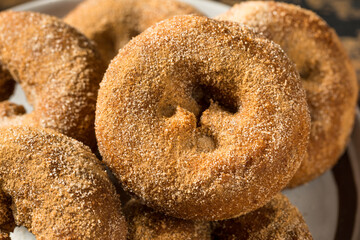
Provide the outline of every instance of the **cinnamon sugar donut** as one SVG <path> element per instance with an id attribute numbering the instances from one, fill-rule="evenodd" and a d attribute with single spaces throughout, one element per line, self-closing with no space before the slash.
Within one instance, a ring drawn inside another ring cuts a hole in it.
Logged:
<path id="1" fill-rule="evenodd" d="M 49 129 L 47 130 L 29 127 L 16 127 L 12 128 L 0 128 L 0 213 L 6 213 L 0 215 L 0 235 L 6 236 L 12 229 L 6 226 L 22 225 L 26 227 L 35 235 L 37 240 L 44 239 L 125 239 L 126 233 L 126 224 L 121 212 L 121 205 L 120 200 L 104 169 L 88 147 L 73 139 Z M 12 215 L 8 214 L 11 207 Z"/>
<path id="2" fill-rule="evenodd" d="M 189 16 L 177 16 L 153 26 L 128 43 L 112 61 L 100 86 L 96 115 L 96 132 L 100 151 L 104 159 L 127 190 L 135 194 L 148 205 L 169 215 L 185 219 L 214 220 L 236 217 L 262 206 L 287 184 L 299 166 L 307 147 L 310 121 L 304 92 L 295 67 L 278 45 L 235 23 L 225 23 L 203 17 Z"/>
<path id="3" fill-rule="evenodd" d="M 98 55 L 90 41 L 71 27 L 56 18 L 37 13 L 8 11 L 0 13 L 0 61 L 1 65 L 0 76 L 6 77 L 10 74 L 12 78 L 19 82 L 25 93 L 29 102 L 34 107 L 34 111 L 28 114 L 5 117 L 0 116 L 0 126 L 23 125 L 39 126 L 54 129 L 62 133 L 79 140 L 91 146 L 96 145 L 94 129 L 95 108 L 98 89 L 104 67 Z"/>
<path id="4" fill-rule="evenodd" d="M 331 28 L 318 16 L 312 12 L 293 5 L 282 3 L 253 1 L 255 2 L 246 2 L 236 5 L 228 12 L 218 17 L 218 19 L 235 21 L 252 27 L 280 45 L 294 62 L 300 74 L 306 93 L 311 116 L 311 130 L 310 143 L 308 149 L 308 157 L 304 159 L 298 172 L 290 182 L 289 186 L 293 187 L 307 182 L 322 174 L 335 164 L 344 150 L 353 126 L 358 87 L 355 72 L 345 51 L 335 31 Z"/>
<path id="5" fill-rule="evenodd" d="M 302 216 L 295 206 L 293 206 L 285 196 L 279 193 L 271 201 L 261 208 L 240 217 L 223 221 L 215 222 L 213 233 L 212 232 L 213 239 L 230 240 L 277 240 L 281 239 L 304 240 L 311 240 L 313 239 L 307 225 Z"/>
<path id="6" fill-rule="evenodd" d="M 64 19 L 64 21 L 75 27 L 85 34 L 89 38 L 95 41 L 104 59 L 108 62 L 118 53 L 118 50 L 134 37 L 139 34 L 152 25 L 160 21 L 176 15 L 196 14 L 201 15 L 198 11 L 189 5 L 185 3 L 174 0 L 86 0 L 69 13 Z"/>
<path id="7" fill-rule="evenodd" d="M 179 219 L 167 216 L 143 205 L 139 201 L 132 199 L 124 206 L 124 212 L 128 223 L 129 231 L 127 238 L 131 240 L 168 240 L 172 239 L 181 240 L 211 240 L 211 231 L 209 222 L 195 221 Z"/>

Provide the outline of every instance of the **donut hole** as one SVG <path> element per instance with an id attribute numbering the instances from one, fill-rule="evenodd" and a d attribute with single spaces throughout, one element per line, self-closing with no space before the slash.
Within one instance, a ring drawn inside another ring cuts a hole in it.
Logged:
<path id="1" fill-rule="evenodd" d="M 175 115 L 176 111 L 176 106 L 174 106 L 170 104 L 167 104 L 162 106 L 160 111 L 162 115 L 163 116 L 169 118 Z"/>
<path id="2" fill-rule="evenodd" d="M 25 239 L 29 240 L 36 239 L 34 235 L 33 234 L 29 232 L 27 228 L 23 226 L 15 226 L 14 218 L 13 217 L 11 207 L 13 204 L 12 198 L 6 194 L 2 192 L 0 192 L 0 204 L 1 208 L 0 212 L 5 213 L 5 218 L 1 219 L 0 217 L 0 226 L 1 230 L 5 232 L 10 233 L 10 238 L 13 239 Z"/>
<path id="3" fill-rule="evenodd" d="M 16 70 L 11 74 L 2 66 L 0 73 L 0 78 L 3 83 L 0 87 L 0 117 L 5 117 L 15 115 L 22 115 L 33 110 L 32 106 L 28 102 L 24 92 L 20 85 L 13 79 L 17 79 L 18 74 Z"/>
<path id="4" fill-rule="evenodd" d="M 300 67 L 299 72 L 300 76 L 302 80 L 309 80 L 314 78 L 315 76 L 320 74 L 320 68 L 318 60 L 313 63 L 309 62 L 311 61 L 307 61 Z"/>
<path id="5" fill-rule="evenodd" d="M 0 101 L 3 101 L 8 99 L 13 95 L 16 83 L 14 80 L 10 79 L 8 80 L 6 80 L 0 87 L 1 87 L 0 94 Z"/>
<path id="6" fill-rule="evenodd" d="M 139 31 L 133 28 L 128 31 L 128 36 L 129 40 L 130 40 L 135 37 L 142 33 L 142 31 Z M 123 44 L 126 45 L 126 44 L 127 43 Z M 123 47 L 122 45 L 121 47 Z"/>
<path id="7" fill-rule="evenodd" d="M 210 108 L 216 101 L 216 105 L 222 110 L 232 115 L 238 112 L 239 107 L 237 106 L 237 102 L 234 98 L 229 95 L 225 94 L 216 87 L 202 84 L 198 84 L 193 88 L 191 97 L 195 100 L 198 105 L 199 109 L 199 113 L 195 114 L 197 122 L 197 127 L 201 128 L 202 136 L 198 138 L 197 143 L 198 149 L 202 152 L 209 152 L 214 151 L 218 147 L 218 143 L 217 139 L 214 135 L 206 126 L 202 126 L 201 119 L 204 112 Z"/>
<path id="8" fill-rule="evenodd" d="M 204 111 L 205 111 L 209 108 L 212 101 L 218 103 L 218 105 L 222 110 L 227 112 L 231 114 L 234 114 L 238 112 L 238 106 L 236 105 L 237 101 L 230 96 L 228 95 L 224 95 L 222 91 L 221 91 L 217 88 L 213 86 L 209 86 L 201 84 L 194 86 L 192 93 L 192 98 L 196 101 L 198 105 L 200 110 L 196 117 L 197 117 L 197 126 L 200 127 L 201 123 L 200 124 L 201 117 Z"/>
<path id="9" fill-rule="evenodd" d="M 199 128 L 200 124 L 200 119 L 204 111 L 209 108 L 210 104 L 210 100 L 211 98 L 209 94 L 210 93 L 207 93 L 208 90 L 206 89 L 207 87 L 203 85 L 198 85 L 194 87 L 192 93 L 192 97 L 197 103 L 200 110 L 198 115 L 197 113 L 197 125 Z"/>
<path id="10" fill-rule="evenodd" d="M 116 56 L 120 48 L 121 48 L 134 37 L 140 34 L 140 32 L 132 28 L 128 29 L 123 29 L 122 33 L 120 38 L 116 36 L 116 32 L 114 31 L 114 27 L 110 26 L 105 26 L 103 32 L 100 32 L 93 36 L 94 42 L 97 44 L 101 46 L 100 51 L 102 51 L 101 54 L 104 59 L 105 60 L 109 62 Z"/>
<path id="11" fill-rule="evenodd" d="M 114 57 L 116 50 L 116 39 L 110 28 L 111 27 L 107 27 L 104 31 L 94 35 L 93 37 L 94 41 L 96 44 L 101 46 L 101 48 L 98 47 L 99 50 L 102 50 L 101 54 L 104 59 L 109 61 Z"/>

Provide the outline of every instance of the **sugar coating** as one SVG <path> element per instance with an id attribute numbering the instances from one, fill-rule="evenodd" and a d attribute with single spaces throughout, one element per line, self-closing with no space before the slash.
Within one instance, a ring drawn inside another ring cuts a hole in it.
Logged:
<path id="1" fill-rule="evenodd" d="M 167 216 L 141 204 L 138 200 L 132 199 L 124 206 L 124 213 L 128 223 L 129 231 L 127 238 L 133 240 L 167 240 L 171 239 L 184 240 L 211 240 L 211 233 L 210 222 L 185 220 Z"/>
<path id="2" fill-rule="evenodd" d="M 345 149 L 355 119 L 355 109 L 358 91 L 355 71 L 346 52 L 334 30 L 327 25 L 325 21 L 314 13 L 291 4 L 257 1 L 242 3 L 237 5 L 216 19 L 233 21 L 250 26 L 267 37 L 280 45 L 288 55 L 291 60 L 295 63 L 305 89 L 311 116 L 311 129 L 310 142 L 308 148 L 308 156 L 304 160 L 298 172 L 290 182 L 289 186 L 293 187 L 309 181 L 320 175 L 333 166 Z"/>
<path id="3" fill-rule="evenodd" d="M 28 127 L 15 127 L 13 128 L 0 128 L 0 239 L 8 237 L 9 232 L 14 230 L 15 225 L 27 227 L 38 239 L 125 239 L 126 233 L 126 224 L 121 212 L 121 206 L 120 199 L 108 177 L 104 168 L 88 147 L 77 141 L 52 130 Z"/>
<path id="4" fill-rule="evenodd" d="M 175 0 L 86 0 L 80 4 L 65 17 L 64 21 L 78 29 L 85 34 L 88 38 L 93 40 L 96 44 L 107 63 L 116 56 L 120 48 L 121 48 L 134 37 L 142 32 L 152 25 L 160 21 L 176 15 L 196 14 L 201 15 L 198 11 L 188 4 Z"/>
<path id="5" fill-rule="evenodd" d="M 234 219 L 225 220 L 213 223 L 213 231 L 212 235 L 213 239 L 230 240 L 273 240 L 284 239 L 288 240 L 292 239 L 305 240 L 311 240 L 313 239 L 305 222 L 301 214 L 295 206 L 293 206 L 285 196 L 279 193 L 269 202 L 265 206 L 247 214 Z"/>
<path id="6" fill-rule="evenodd" d="M 304 92 L 294 65 L 278 45 L 256 34 L 246 27 L 233 23 L 227 23 L 196 16 L 178 16 L 159 23 L 132 40 L 119 53 L 109 66 L 100 87 L 96 113 L 96 131 L 99 148 L 105 163 L 109 166 L 126 189 L 136 195 L 148 205 L 169 215 L 185 219 L 214 220 L 236 217 L 262 206 L 284 187 L 294 174 L 305 154 L 309 136 L 310 120 Z"/>
<path id="7" fill-rule="evenodd" d="M 93 147 L 95 143 L 94 123 L 97 92 L 104 68 L 99 56 L 94 47 L 88 39 L 71 27 L 67 25 L 57 18 L 37 13 L 25 12 L 15 12 L 7 11 L 0 13 L 0 62 L 1 68 L 0 73 L 1 81 L 8 79 L 9 75 L 20 84 L 26 95 L 28 102 L 33 105 L 34 111 L 29 114 L 6 117 L 0 117 L 0 126 L 23 125 L 39 126 L 54 129 L 64 134 L 77 139 Z"/>

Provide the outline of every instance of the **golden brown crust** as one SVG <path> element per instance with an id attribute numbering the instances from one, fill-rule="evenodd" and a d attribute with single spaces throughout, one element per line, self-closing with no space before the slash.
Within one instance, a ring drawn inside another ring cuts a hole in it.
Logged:
<path id="1" fill-rule="evenodd" d="M 39 239 L 125 239 L 126 233 L 126 224 L 121 212 L 121 204 L 118 196 L 104 169 L 97 158 L 91 152 L 89 148 L 77 141 L 54 131 L 28 127 L 0 128 L 0 193 L 11 199 L 11 207 L 16 225 L 22 225 L 26 227 Z M 0 201 L 0 209 L 10 207 L 9 203 L 4 205 L 4 201 Z M 0 226 L 2 231 L 8 230 L 2 227 L 3 215 L 0 216 Z"/>
<path id="2" fill-rule="evenodd" d="M 8 11 L 0 13 L 0 60 L 2 68 L 7 70 L 0 75 L 5 75 L 8 70 L 11 74 L 12 78 L 19 82 L 25 93 L 29 102 L 34 108 L 33 112 L 20 116 L 0 119 L 0 126 L 19 125 L 23 124 L 51 128 L 71 137 L 75 138 L 93 147 L 96 145 L 94 130 L 94 122 L 97 91 L 103 70 L 103 63 L 99 60 L 99 56 L 90 41 L 71 27 L 56 18 L 37 13 Z"/>
<path id="3" fill-rule="evenodd" d="M 308 142 L 310 120 L 304 92 L 294 65 L 277 45 L 246 28 L 234 23 L 226 23 L 202 17 L 188 16 L 177 16 L 153 26 L 127 44 L 109 66 L 100 87 L 96 116 L 96 131 L 100 151 L 104 160 L 122 182 L 124 187 L 138 196 L 148 205 L 175 217 L 187 219 L 216 220 L 239 216 L 261 206 L 271 199 L 292 177 L 304 156 Z"/>
<path id="4" fill-rule="evenodd" d="M 293 206 L 285 196 L 279 193 L 271 201 L 261 208 L 238 218 L 226 220 L 224 221 L 214 222 L 214 229 L 212 235 L 214 239 L 229 240 L 307 240 L 311 240 L 313 239 L 307 225 L 302 216 L 295 206 Z"/>
<path id="5" fill-rule="evenodd" d="M 307 94 L 307 99 L 312 120 L 310 142 L 308 149 L 308 157 L 304 159 L 298 172 L 290 182 L 289 186 L 293 187 L 309 181 L 320 175 L 333 166 L 343 152 L 353 126 L 358 88 L 355 73 L 349 59 L 334 30 L 329 27 L 324 20 L 312 12 L 293 5 L 282 3 L 255 1 L 257 2 L 246 2 L 236 5 L 228 12 L 218 17 L 217 19 L 235 21 L 252 27 L 280 45 L 288 55 L 295 63 L 300 74 L 302 82 Z"/>
<path id="6" fill-rule="evenodd" d="M 209 222 L 203 222 L 179 219 L 165 215 L 143 205 L 139 201 L 132 199 L 124 206 L 124 212 L 128 223 L 129 231 L 127 239 L 132 240 L 168 240 L 172 239 L 181 240 L 211 240 L 211 231 Z"/>
<path id="7" fill-rule="evenodd" d="M 108 62 L 117 54 L 119 49 L 123 47 L 126 43 L 152 25 L 160 21 L 176 15 L 200 14 L 196 9 L 185 3 L 174 0 L 86 0 L 69 13 L 64 19 L 64 21 L 75 27 L 85 34 L 89 38 L 95 41 L 104 59 Z"/>

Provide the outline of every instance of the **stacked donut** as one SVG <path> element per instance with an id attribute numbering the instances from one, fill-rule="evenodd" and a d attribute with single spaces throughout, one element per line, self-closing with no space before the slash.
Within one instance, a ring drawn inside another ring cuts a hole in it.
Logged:
<path id="1" fill-rule="evenodd" d="M 357 90 L 354 70 L 334 31 L 321 19 L 313 13 L 292 5 L 270 2 L 248 2 L 237 5 L 228 12 L 214 19 L 204 17 L 196 10 L 186 4 L 170 0 L 106 0 L 96 12 L 100 0 L 86 0 L 64 18 L 73 28 L 59 19 L 42 14 L 25 12 L 0 12 L 0 101 L 11 96 L 15 80 L 22 86 L 35 111 L 27 114 L 22 106 L 6 101 L 0 102 L 0 240 L 10 239 L 9 234 L 17 226 L 24 225 L 39 239 L 296 239 L 313 239 L 301 214 L 280 192 L 287 186 L 294 187 L 312 180 L 334 165 L 344 149 L 353 124 Z M 102 163 L 90 150 L 101 154 Z M 121 200 L 124 205 L 124 215 L 121 209 Z"/>
<path id="2" fill-rule="evenodd" d="M 289 184 L 291 188 L 310 181 L 322 174 L 336 163 L 344 150 L 353 126 L 358 88 L 354 69 L 335 31 L 328 26 L 325 21 L 312 12 L 292 5 L 272 2 L 245 2 L 234 6 L 230 11 L 216 18 L 218 19 L 232 21 L 247 25 L 262 33 L 268 38 L 279 44 L 295 64 L 306 92 L 306 96 L 311 116 L 311 127 L 310 142 L 308 146 L 308 155 L 302 162 L 301 166 Z"/>

